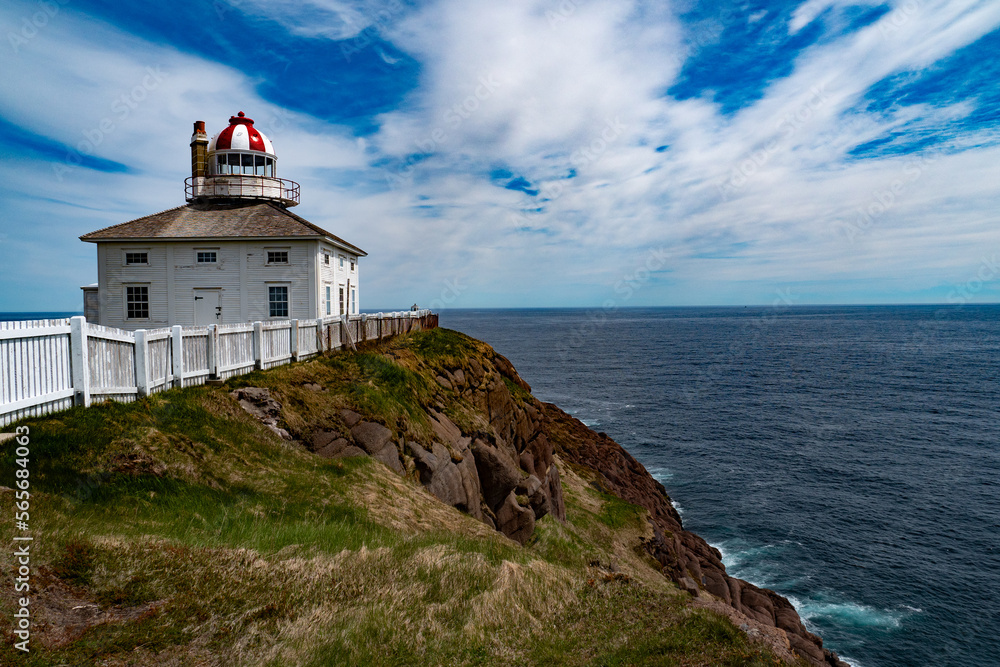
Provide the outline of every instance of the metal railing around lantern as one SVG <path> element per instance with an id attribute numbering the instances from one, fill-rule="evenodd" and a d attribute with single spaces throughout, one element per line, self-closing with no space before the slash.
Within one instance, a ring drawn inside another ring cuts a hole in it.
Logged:
<path id="1" fill-rule="evenodd" d="M 293 206 L 299 204 L 300 188 L 299 183 L 286 179 L 266 176 L 246 175 L 227 175 L 225 176 L 189 177 L 185 180 L 185 197 L 188 202 L 204 198 L 233 199 L 261 199 L 277 201 L 289 206 Z"/>

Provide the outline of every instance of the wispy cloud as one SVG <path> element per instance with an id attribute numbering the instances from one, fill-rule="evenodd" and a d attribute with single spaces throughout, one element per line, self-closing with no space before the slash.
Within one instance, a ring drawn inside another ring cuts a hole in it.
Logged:
<path id="1" fill-rule="evenodd" d="M 307 54 L 363 46 L 388 66 L 401 57 L 420 63 L 414 81 L 389 109 L 371 106 L 366 131 L 300 109 L 319 106 L 326 89 L 296 90 L 317 100 L 276 103 L 255 75 L 170 45 L 170 38 L 155 43 L 70 9 L 23 48 L 16 68 L 0 77 L 0 114 L 8 123 L 71 150 L 108 116 L 116 125 L 94 148 L 93 157 L 126 165 L 122 173 L 79 165 L 71 178 L 53 187 L 54 158 L 23 147 L 4 150 L 22 165 L 3 193 L 12 230 L 41 213 L 59 221 L 60 247 L 85 283 L 93 271 L 88 251 L 74 240 L 79 233 L 179 203 L 192 119 L 219 126 L 239 107 L 257 118 L 273 118 L 282 174 L 303 182 L 302 214 L 371 252 L 363 267 L 367 305 L 388 307 L 436 299 L 445 281 L 459 278 L 463 288 L 452 305 L 598 305 L 613 292 L 614 283 L 651 248 L 670 248 L 670 264 L 646 283 L 636 303 L 767 303 L 777 285 L 791 287 L 806 301 L 870 301 L 941 300 L 986 248 L 1000 245 L 992 218 L 1000 197 L 998 122 L 981 90 L 994 85 L 991 72 L 951 62 L 990 43 L 1000 26 L 1000 4 L 967 0 L 906 0 L 888 3 L 815 0 L 760 11 L 699 12 L 655 2 L 528 1 L 511 5 L 436 0 L 416 6 L 362 3 L 260 3 L 244 0 L 226 9 L 281 26 L 300 58 L 288 67 L 323 69 L 328 81 L 340 70 L 362 96 L 371 93 L 348 76 L 354 61 L 312 62 Z M 150 66 L 165 74 L 120 122 L 110 106 L 142 85 Z M 774 73 L 738 69 L 758 50 L 782 66 Z M 0 13 L 10 26 L 33 5 L 14 3 Z M 13 240 L 41 250 L 47 243 L 26 231 Z M 705 75 L 706 57 L 732 76 Z M 65 290 L 65 275 L 46 284 Z"/>

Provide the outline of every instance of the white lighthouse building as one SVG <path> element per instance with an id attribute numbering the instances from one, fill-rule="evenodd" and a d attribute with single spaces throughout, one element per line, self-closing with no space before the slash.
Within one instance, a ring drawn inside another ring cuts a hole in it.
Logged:
<path id="1" fill-rule="evenodd" d="M 132 330 L 177 325 L 225 324 L 262 320 L 305 319 L 359 312 L 359 260 L 366 252 L 287 210 L 299 203 L 299 184 L 277 176 L 277 157 L 269 139 L 254 127 L 254 121 L 241 113 L 229 119 L 229 125 L 209 140 L 202 120 L 195 122 L 191 140 L 192 176 L 185 181 L 186 205 L 85 234 L 80 239 L 97 245 L 98 284 L 84 289 L 87 319 L 98 324 Z"/>

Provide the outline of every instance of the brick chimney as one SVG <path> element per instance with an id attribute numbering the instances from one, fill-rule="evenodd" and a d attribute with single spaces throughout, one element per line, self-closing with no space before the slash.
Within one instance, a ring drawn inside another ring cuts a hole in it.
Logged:
<path id="1" fill-rule="evenodd" d="M 191 150 L 192 172 L 192 177 L 203 177 L 207 176 L 207 150 L 209 141 L 205 129 L 205 121 L 195 121 L 193 125 L 193 133 L 190 144 Z"/>

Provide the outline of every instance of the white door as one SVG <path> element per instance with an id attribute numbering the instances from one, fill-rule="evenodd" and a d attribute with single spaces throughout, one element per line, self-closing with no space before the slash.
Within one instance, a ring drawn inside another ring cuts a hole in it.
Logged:
<path id="1" fill-rule="evenodd" d="M 199 325 L 222 324 L 222 316 L 221 290 L 217 289 L 194 289 L 194 303 L 195 325 Z"/>

